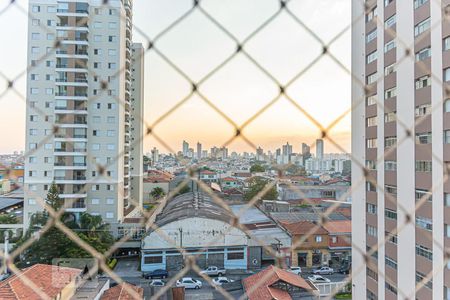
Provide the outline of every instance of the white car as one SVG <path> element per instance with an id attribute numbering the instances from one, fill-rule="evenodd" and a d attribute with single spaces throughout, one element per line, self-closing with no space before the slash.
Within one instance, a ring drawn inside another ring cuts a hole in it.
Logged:
<path id="1" fill-rule="evenodd" d="M 319 269 L 315 269 L 311 272 L 314 274 L 327 275 L 333 274 L 334 273 L 334 269 L 329 267 L 323 266 L 325 267 L 317 268 Z"/>
<path id="2" fill-rule="evenodd" d="M 288 271 L 297 275 L 300 275 L 302 272 L 301 267 L 293 266 L 289 268 Z"/>
<path id="3" fill-rule="evenodd" d="M 231 283 L 235 281 L 226 277 L 217 277 L 217 278 L 212 279 L 213 285 L 218 286 L 222 286 L 222 284 L 227 283 Z"/>
<path id="4" fill-rule="evenodd" d="M 187 289 L 198 289 L 202 288 L 202 282 L 198 280 L 194 279 L 190 277 L 183 277 L 182 279 L 178 280 L 177 279 L 176 286 L 179 287 L 184 287 Z"/>
<path id="5" fill-rule="evenodd" d="M 320 275 L 312 275 L 308 277 L 308 281 L 309 280 L 314 283 L 327 283 L 331 282 L 330 279 L 324 277 Z"/>
<path id="6" fill-rule="evenodd" d="M 165 282 L 161 280 L 153 280 L 151 281 L 150 281 L 149 285 L 152 286 L 157 287 L 161 287 L 165 286 Z"/>

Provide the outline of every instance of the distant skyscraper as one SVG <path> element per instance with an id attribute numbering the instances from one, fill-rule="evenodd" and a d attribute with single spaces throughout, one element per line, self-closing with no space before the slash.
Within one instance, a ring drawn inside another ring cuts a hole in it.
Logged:
<path id="1" fill-rule="evenodd" d="M 132 197 L 137 203 L 142 201 L 142 148 L 143 130 L 142 126 L 143 100 L 143 49 L 141 44 L 132 44 L 132 4 L 130 0 L 108 2 L 108 6 L 104 6 L 101 1 L 90 0 L 78 1 L 29 0 L 29 10 L 32 15 L 28 24 L 28 66 L 32 66 L 27 73 L 26 148 L 31 154 L 25 165 L 25 187 L 33 193 L 25 193 L 24 206 L 24 227 L 28 228 L 29 218 L 33 213 L 42 210 L 37 198 L 45 198 L 50 184 L 55 183 L 62 198 L 68 207 L 67 211 L 75 215 L 85 212 L 101 215 L 106 222 L 119 224 L 124 219 L 124 210 Z M 57 40 L 61 41 L 57 50 L 53 50 Z M 98 166 L 105 166 L 104 172 L 99 172 Z"/>
<path id="2" fill-rule="evenodd" d="M 321 139 L 317 139 L 316 142 L 316 158 L 321 159 L 323 159 L 324 153 L 324 141 Z"/>
<path id="3" fill-rule="evenodd" d="M 182 146 L 182 152 L 184 157 L 187 157 L 189 152 L 189 143 L 185 141 L 183 141 Z"/>
<path id="4" fill-rule="evenodd" d="M 260 147 L 259 146 L 256 150 L 256 160 L 259 161 L 263 161 L 264 159 L 264 150 Z"/>
<path id="5" fill-rule="evenodd" d="M 155 146 L 151 151 L 151 156 L 152 164 L 155 165 L 159 160 L 159 152 L 157 148 Z"/>
<path id="6" fill-rule="evenodd" d="M 199 161 L 202 157 L 202 145 L 199 141 L 197 144 L 197 158 Z"/>
<path id="7" fill-rule="evenodd" d="M 310 156 L 310 148 L 306 143 L 302 143 L 302 155 L 303 157 L 308 156 Z"/>

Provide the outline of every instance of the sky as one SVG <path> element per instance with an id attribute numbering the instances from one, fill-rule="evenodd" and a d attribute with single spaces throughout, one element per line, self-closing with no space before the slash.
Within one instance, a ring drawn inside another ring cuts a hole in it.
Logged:
<path id="1" fill-rule="evenodd" d="M 278 95 L 279 88 L 243 54 L 239 54 L 199 86 L 199 91 L 239 127 Z M 199 11 L 196 11 L 156 41 L 155 47 L 171 60 L 193 80 L 197 82 L 235 51 L 235 43 L 221 31 Z M 282 12 L 276 19 L 246 43 L 244 50 L 284 85 L 322 53 L 321 45 L 286 13 Z M 151 136 L 145 139 L 144 152 L 156 146 L 163 152 L 180 150 L 182 141 L 187 140 L 193 147 L 199 140 L 206 150 L 214 145 L 221 146 L 234 135 L 234 127 L 198 96 L 194 95 L 174 112 L 156 125 L 153 130 L 171 149 L 167 149 Z M 323 56 L 314 66 L 307 71 L 287 89 L 287 94 L 325 128 L 350 108 L 350 75 L 327 56 Z M 244 128 L 243 135 L 255 145 L 267 150 L 274 150 L 289 141 L 295 153 L 301 151 L 301 142 L 312 143 L 320 136 L 320 130 L 286 98 L 282 97 L 276 103 L 257 117 Z M 144 119 L 146 124 L 152 124 L 190 92 L 191 85 L 152 50 L 145 54 Z M 241 42 L 279 8 L 279 2 L 275 0 L 202 0 L 201 6 Z M 326 44 L 351 23 L 351 0 L 291 0 L 288 8 Z M 0 49 L 0 72 L 9 78 L 14 78 L 26 68 L 27 18 L 17 7 L 13 6 L 0 16 L 0 39 L 3 45 Z M 134 41 L 147 43 L 147 38 L 154 39 L 157 34 L 190 8 L 193 0 L 134 0 Z M 7 153 L 25 148 L 25 102 L 12 91 L 0 98 L 0 138 L 0 153 Z M 350 70 L 350 30 L 348 30 L 330 46 L 330 52 Z M 348 114 L 328 134 L 346 150 L 350 150 L 350 115 Z M 238 138 L 227 146 L 234 151 L 254 151 L 243 139 Z M 20 94 L 25 94 L 26 78 L 22 76 L 14 83 Z M 339 152 L 331 143 L 325 142 L 325 152 Z M 0 95 L 8 83 L 0 77 Z M 17 0 L 17 4 L 27 9 L 27 0 Z M 10 1 L 1 1 L 0 10 Z"/>

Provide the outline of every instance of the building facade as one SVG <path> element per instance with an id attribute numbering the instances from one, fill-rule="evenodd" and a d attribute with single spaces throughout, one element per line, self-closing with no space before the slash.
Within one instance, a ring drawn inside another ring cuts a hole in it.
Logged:
<path id="1" fill-rule="evenodd" d="M 143 88 L 141 83 L 143 75 L 143 50 L 141 45 L 132 43 L 132 2 L 128 0 L 111 0 L 106 7 L 101 0 L 80 1 L 64 0 L 29 0 L 28 51 L 27 96 L 26 149 L 29 154 L 25 163 L 25 182 L 24 227 L 28 226 L 29 216 L 42 209 L 38 199 L 44 199 L 52 182 L 57 184 L 61 198 L 65 200 L 68 210 L 76 215 L 83 212 L 101 215 L 106 222 L 115 223 L 122 221 L 124 216 L 124 208 L 128 206 L 132 197 L 137 203 L 142 203 L 142 128 Z"/>
<path id="2" fill-rule="evenodd" d="M 352 164 L 353 195 L 352 215 L 359 217 L 353 219 L 352 230 L 353 254 L 353 298 L 358 299 L 450 299 L 450 272 L 444 258 L 443 248 L 449 246 L 447 225 L 450 221 L 450 209 L 447 204 L 450 191 L 450 184 L 444 180 L 444 166 L 449 162 L 450 106 L 447 83 L 450 78 L 450 25 L 444 14 L 448 11 L 449 1 L 431 1 L 423 0 L 407 1 L 385 0 L 359 2 L 355 0 L 352 5 L 352 20 L 356 20 L 352 29 L 352 72 L 356 79 L 352 83 L 352 154 L 357 163 Z M 370 255 L 366 261 L 360 253 L 361 249 Z M 432 273 L 431 280 L 423 279 Z M 355 271 L 363 266 L 364 272 Z M 422 280 L 424 285 L 416 289 Z M 358 184 L 365 179 L 365 184 Z"/>

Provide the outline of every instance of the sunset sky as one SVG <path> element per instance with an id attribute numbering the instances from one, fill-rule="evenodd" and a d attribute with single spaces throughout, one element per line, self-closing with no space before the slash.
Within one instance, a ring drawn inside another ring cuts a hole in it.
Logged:
<path id="1" fill-rule="evenodd" d="M 278 87 L 248 59 L 243 54 L 239 54 L 200 86 L 199 91 L 239 126 L 278 95 Z M 197 10 L 156 42 L 156 47 L 170 59 L 192 79 L 198 81 L 235 51 L 235 43 L 231 40 Z M 304 68 L 322 52 L 321 45 L 288 15 L 284 11 L 279 17 L 251 39 L 245 47 L 247 52 L 283 84 L 287 82 Z M 350 107 L 350 76 L 328 57 L 324 56 L 287 90 L 288 94 L 325 127 Z M 193 96 L 190 100 L 156 126 L 154 130 L 172 149 L 179 151 L 183 139 L 191 143 L 202 142 L 205 149 L 215 145 L 220 146 L 234 134 L 233 126 L 197 96 Z M 243 134 L 255 144 L 271 151 L 288 141 L 294 145 L 294 152 L 300 151 L 301 142 L 311 143 L 320 136 L 319 130 L 286 99 L 281 98 L 276 104 L 263 113 L 245 128 Z M 145 122 L 150 125 L 191 91 L 190 84 L 152 51 L 148 51 L 145 57 Z M 265 20 L 280 8 L 277 0 L 203 0 L 201 6 L 240 40 L 244 39 Z M 350 24 L 350 0 L 294 0 L 288 5 L 291 10 L 326 43 Z M 0 72 L 9 78 L 13 78 L 26 68 L 27 17 L 15 7 L 12 7 L 0 17 L 0 37 L 3 45 L 0 49 Z M 134 24 L 151 39 L 191 6 L 192 0 L 134 0 Z M 25 103 L 12 92 L 8 92 L 0 101 L 1 139 L 0 154 L 24 149 L 25 133 Z M 331 52 L 350 70 L 350 31 L 348 31 L 329 48 Z M 329 133 L 344 149 L 350 149 L 350 115 L 348 115 Z M 228 147 L 232 150 L 243 151 L 254 151 L 239 138 Z M 163 152 L 169 152 L 149 136 L 145 141 L 144 152 L 155 146 Z M 26 79 L 23 75 L 16 83 L 17 89 L 24 95 Z M 133 39 L 147 44 L 145 38 L 136 29 Z M 0 76 L 0 94 L 6 86 L 6 82 Z M 326 152 L 337 151 L 330 143 L 326 143 Z M 18 4 L 27 9 L 27 0 L 18 0 Z M 1 10 L 10 1 L 3 1 L 0 5 Z"/>

